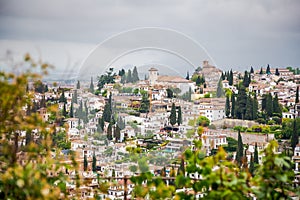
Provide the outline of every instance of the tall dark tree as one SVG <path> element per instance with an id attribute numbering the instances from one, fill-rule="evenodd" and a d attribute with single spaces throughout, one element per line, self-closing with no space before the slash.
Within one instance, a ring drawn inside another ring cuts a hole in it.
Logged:
<path id="1" fill-rule="evenodd" d="M 280 75 L 278 68 L 276 68 L 275 75 L 278 76 Z"/>
<path id="2" fill-rule="evenodd" d="M 139 81 L 139 75 L 138 77 L 137 67 L 135 66 L 132 72 L 132 82 L 134 83 L 138 81 Z"/>
<path id="3" fill-rule="evenodd" d="M 104 117 L 102 117 L 98 119 L 98 132 L 102 132 L 104 129 L 105 122 L 103 118 Z"/>
<path id="4" fill-rule="evenodd" d="M 198 76 L 196 80 L 196 85 L 199 86 L 200 86 L 201 82 L 200 76 Z"/>
<path id="5" fill-rule="evenodd" d="M 222 81 L 222 80 L 221 76 L 218 82 L 216 94 L 217 98 L 224 97 L 225 93 L 224 92 Z"/>
<path id="6" fill-rule="evenodd" d="M 102 89 L 105 84 L 114 83 L 115 83 L 115 78 L 114 78 L 116 74 L 114 73 L 113 72 L 113 68 L 109 68 L 109 70 L 104 74 L 99 77 L 98 78 L 98 84 L 97 84 L 99 92 Z"/>
<path id="7" fill-rule="evenodd" d="M 112 130 L 112 125 L 110 122 L 107 129 L 107 138 L 108 140 L 112 140 L 113 139 Z"/>
<path id="8" fill-rule="evenodd" d="M 77 89 L 75 89 L 73 93 L 72 100 L 72 102 L 77 104 L 78 102 L 77 103 L 78 99 Z"/>
<path id="9" fill-rule="evenodd" d="M 186 79 L 189 80 L 190 79 L 189 76 L 189 72 L 187 71 Z"/>
<path id="10" fill-rule="evenodd" d="M 254 74 L 254 70 L 252 66 L 251 65 L 250 74 Z"/>
<path id="11" fill-rule="evenodd" d="M 264 74 L 263 68 L 261 66 L 261 69 L 259 73 L 260 75 Z"/>
<path id="12" fill-rule="evenodd" d="M 66 105 L 64 102 L 62 112 L 62 116 L 66 117 L 67 116 Z"/>
<path id="13" fill-rule="evenodd" d="M 257 143 L 255 143 L 254 156 L 254 163 L 258 165 L 259 163 L 258 150 Z"/>
<path id="14" fill-rule="evenodd" d="M 132 83 L 132 74 L 130 68 L 127 73 L 126 80 L 127 83 Z"/>
<path id="15" fill-rule="evenodd" d="M 243 145 L 242 138 L 240 133 L 240 129 L 238 132 L 238 142 L 236 154 L 236 160 L 240 167 L 242 165 L 243 155 Z"/>
<path id="16" fill-rule="evenodd" d="M 228 76 L 229 85 L 232 86 L 233 84 L 233 73 L 231 69 Z"/>
<path id="17" fill-rule="evenodd" d="M 177 120 L 176 119 L 176 108 L 174 103 L 172 103 L 172 106 L 170 116 L 170 123 L 172 126 L 175 125 Z"/>
<path id="18" fill-rule="evenodd" d="M 84 155 L 84 164 L 83 162 L 84 171 L 87 171 L 88 165 L 87 157 L 85 153 Z"/>
<path id="19" fill-rule="evenodd" d="M 143 94 L 142 97 L 142 99 L 140 107 L 139 112 L 144 113 L 148 113 L 150 108 L 150 102 L 148 96 L 148 94 Z"/>
<path id="20" fill-rule="evenodd" d="M 69 114 L 70 118 L 73 118 L 74 117 L 74 113 L 73 102 L 71 102 L 70 110 Z"/>
<path id="21" fill-rule="evenodd" d="M 271 74 L 270 68 L 269 64 L 267 65 L 266 74 Z"/>
<path id="22" fill-rule="evenodd" d="M 231 118 L 234 118 L 235 116 L 235 96 L 236 95 L 232 94 L 231 99 Z"/>
<path id="23" fill-rule="evenodd" d="M 116 125 L 115 132 L 115 134 L 114 132 L 116 142 L 120 141 L 121 134 L 120 131 L 119 125 Z"/>
<path id="24" fill-rule="evenodd" d="M 296 93 L 295 103 L 299 103 L 299 86 L 297 86 Z"/>
<path id="25" fill-rule="evenodd" d="M 262 110 L 265 111 L 266 110 L 267 98 L 267 94 L 263 94 L 262 97 Z"/>
<path id="26" fill-rule="evenodd" d="M 243 85 L 246 87 L 248 87 L 250 83 L 249 76 L 247 71 L 245 71 L 243 81 Z"/>
<path id="27" fill-rule="evenodd" d="M 294 119 L 293 122 L 293 131 L 291 139 L 291 146 L 294 153 L 294 151 L 296 146 L 299 142 L 299 137 L 296 124 L 296 119 Z"/>
<path id="28" fill-rule="evenodd" d="M 120 69 L 122 70 L 119 70 L 118 74 L 119 76 L 123 76 L 125 74 L 125 70 L 124 69 Z"/>
<path id="29" fill-rule="evenodd" d="M 253 110 L 252 117 L 253 115 L 253 120 L 256 120 L 258 117 L 258 102 L 256 94 L 254 95 L 253 104 Z"/>
<path id="30" fill-rule="evenodd" d="M 181 158 L 180 166 L 179 167 L 177 173 L 177 175 L 181 175 L 179 174 L 184 175 L 185 175 L 185 163 L 184 158 Z"/>
<path id="31" fill-rule="evenodd" d="M 62 90 L 62 93 L 59 99 L 59 102 L 62 102 L 67 103 L 67 100 L 65 96 L 64 90 Z"/>
<path id="32" fill-rule="evenodd" d="M 80 81 L 78 79 L 76 88 L 79 89 L 80 89 Z"/>
<path id="33" fill-rule="evenodd" d="M 181 106 L 179 106 L 177 113 L 177 123 L 179 127 L 182 123 L 182 115 Z"/>
<path id="34" fill-rule="evenodd" d="M 266 97 L 266 112 L 269 117 L 272 117 L 273 113 L 273 99 L 271 93 L 269 93 Z"/>
<path id="35" fill-rule="evenodd" d="M 26 130 L 25 140 L 25 144 L 27 147 L 30 143 L 31 141 L 32 143 L 32 134 L 31 130 Z"/>
<path id="36" fill-rule="evenodd" d="M 230 102 L 228 94 L 226 97 L 225 110 L 225 114 L 228 119 L 230 115 Z"/>
<path id="37" fill-rule="evenodd" d="M 237 97 L 235 112 L 235 116 L 239 119 L 244 119 L 246 108 L 247 100 L 247 96 L 245 87 L 242 85 L 240 85 Z"/>
<path id="38" fill-rule="evenodd" d="M 173 93 L 172 89 L 168 88 L 166 90 L 167 94 L 167 98 L 173 98 Z"/>
<path id="39" fill-rule="evenodd" d="M 92 171 L 95 172 L 96 172 L 96 163 L 97 161 L 96 156 L 94 151 L 93 155 L 92 164 Z"/>
<path id="40" fill-rule="evenodd" d="M 93 77 L 91 77 L 91 79 L 89 91 L 92 93 L 94 93 L 94 88 Z"/>
<path id="41" fill-rule="evenodd" d="M 112 113 L 111 112 L 109 103 L 106 103 L 104 107 L 103 116 L 104 121 L 106 122 L 110 122 L 111 121 L 111 117 Z"/>
<path id="42" fill-rule="evenodd" d="M 250 95 L 248 96 L 247 97 L 247 101 L 246 105 L 245 118 L 247 120 L 253 120 L 253 101 Z"/>
<path id="43" fill-rule="evenodd" d="M 275 96 L 273 100 L 273 113 L 275 113 L 279 115 L 280 116 L 282 116 L 282 108 L 280 104 L 278 99 L 278 95 L 276 93 Z"/>

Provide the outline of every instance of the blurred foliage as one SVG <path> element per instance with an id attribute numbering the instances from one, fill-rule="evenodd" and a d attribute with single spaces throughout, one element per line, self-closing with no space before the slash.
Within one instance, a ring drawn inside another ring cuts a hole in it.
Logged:
<path id="1" fill-rule="evenodd" d="M 37 83 L 43 76 L 47 74 L 48 64 L 33 61 L 29 54 L 25 54 L 23 66 L 29 66 L 21 73 L 9 73 L 1 71 L 0 76 L 0 137 L 1 141 L 0 146 L 0 166 L 1 170 L 0 177 L 0 199 L 51 199 L 66 198 L 67 194 L 65 184 L 68 177 L 64 175 L 66 169 L 71 170 L 71 165 L 66 165 L 61 162 L 62 157 L 59 150 L 51 151 L 52 145 L 52 135 L 55 131 L 55 125 L 43 121 L 39 113 L 30 111 L 33 105 L 33 92 L 28 90 L 29 83 Z M 46 111 L 50 113 L 58 112 L 55 106 L 49 106 Z M 72 156 L 73 161 L 72 165 L 77 166 Z"/>

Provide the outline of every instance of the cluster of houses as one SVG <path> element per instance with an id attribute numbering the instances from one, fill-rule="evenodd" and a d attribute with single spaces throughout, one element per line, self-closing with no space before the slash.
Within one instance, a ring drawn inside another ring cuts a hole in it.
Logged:
<path id="1" fill-rule="evenodd" d="M 109 186 L 107 193 L 100 194 L 100 198 L 120 199 L 127 195 L 129 199 L 134 184 L 125 178 L 135 175 L 138 171 L 129 170 L 132 166 L 137 164 L 127 159 L 129 155 L 128 147 L 137 148 L 149 146 L 149 142 L 145 138 L 152 138 L 161 142 L 154 145 L 158 156 L 173 158 L 179 158 L 185 147 L 191 146 L 194 138 L 198 136 L 195 126 L 188 123 L 200 116 L 206 116 L 212 123 L 225 119 L 225 98 L 206 98 L 194 99 L 199 96 L 193 94 L 198 90 L 195 83 L 182 77 L 172 76 L 160 76 L 156 68 L 150 68 L 149 73 L 149 79 L 123 85 L 135 89 L 147 91 L 149 95 L 150 105 L 150 112 L 142 113 L 138 116 L 124 111 L 137 108 L 143 98 L 138 94 L 120 92 L 113 84 L 106 84 L 103 89 L 108 95 L 112 95 L 115 113 L 124 124 L 124 128 L 120 132 L 120 139 L 110 141 L 106 140 L 106 127 L 102 135 L 97 132 L 98 119 L 102 117 L 107 98 L 100 95 L 95 95 L 84 89 L 77 89 L 73 88 L 65 92 L 66 101 L 66 110 L 71 110 L 71 103 L 76 111 L 80 103 L 72 103 L 72 98 L 76 89 L 78 97 L 77 102 L 84 102 L 89 111 L 94 111 L 89 116 L 87 124 L 75 117 L 65 119 L 67 126 L 66 130 L 68 139 L 71 143 L 71 150 L 76 153 L 79 164 L 80 174 L 84 179 L 89 180 L 85 185 L 80 188 L 82 198 L 87 198 L 95 196 L 93 188 L 99 184 L 99 176 L 103 178 L 100 182 L 109 177 L 114 177 L 116 181 Z M 257 73 L 251 74 L 252 80 L 249 86 L 249 91 L 255 93 L 259 96 L 269 93 L 273 95 L 277 94 L 281 104 L 292 108 L 287 112 L 282 113 L 284 118 L 293 118 L 299 115 L 300 105 L 295 105 L 296 88 L 299 78 L 285 69 L 279 69 L 279 76 L 272 74 L 262 74 Z M 223 131 L 206 129 L 201 136 L 204 150 L 209 156 L 212 149 L 216 149 L 220 146 L 227 145 L 227 134 Z M 205 61 L 202 72 L 208 84 L 204 92 L 216 91 L 217 83 L 222 72 Z M 189 102 L 178 98 L 167 98 L 167 92 L 168 88 L 179 88 L 180 95 L 192 90 L 193 101 Z M 171 109 L 173 102 L 177 108 L 181 108 L 183 122 L 179 125 L 171 126 L 169 120 Z M 149 164 L 150 171 L 155 174 L 165 166 L 168 177 L 173 165 L 164 163 L 165 165 Z M 293 158 L 295 163 L 295 171 L 300 172 L 300 144 L 298 144 Z M 227 80 L 223 80 L 223 88 L 227 88 L 237 93 L 237 88 L 229 85 Z M 254 143 L 249 143 L 247 154 L 249 160 L 254 151 Z M 45 99 L 58 98 L 59 94 L 53 92 L 46 92 Z M 49 118 L 49 113 L 44 109 L 40 109 L 40 113 L 46 122 Z M 92 161 L 94 154 L 96 158 L 97 173 L 92 173 Z M 256 142 L 260 152 L 264 149 L 268 141 Z M 83 172 L 83 159 L 85 155 L 88 160 L 88 170 Z M 70 191 L 74 190 L 75 183 L 70 182 L 67 186 Z M 239 72 L 234 72 L 234 80 L 238 82 Z M 195 130 L 191 137 L 186 134 L 188 130 Z M 42 99 L 41 94 L 36 94 L 35 99 Z M 59 103 L 59 109 L 63 109 L 65 103 Z M 120 77 L 116 77 L 116 84 L 120 84 Z M 125 195 L 124 181 L 126 181 L 126 193 Z M 259 161 L 261 162 L 263 154 L 260 154 Z M 146 153 L 151 150 L 143 148 Z M 105 127 L 109 126 L 106 122 Z"/>

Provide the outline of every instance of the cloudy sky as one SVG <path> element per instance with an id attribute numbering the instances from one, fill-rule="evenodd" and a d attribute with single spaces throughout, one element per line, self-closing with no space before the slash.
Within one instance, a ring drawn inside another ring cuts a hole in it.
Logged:
<path id="1" fill-rule="evenodd" d="M 249 1 L 237 0 L 192 0 L 188 1 L 170 0 L 143 1 L 139 0 L 124 1 L 112 0 L 53 0 L 49 1 L 31 0 L 22 1 L 14 0 L 0 0 L 0 57 L 2 62 L 10 55 L 17 57 L 27 52 L 55 65 L 58 71 L 80 70 L 82 64 L 96 47 L 102 48 L 98 53 L 99 60 L 93 60 L 101 65 L 111 64 L 116 65 L 142 65 L 156 63 L 175 68 L 181 73 L 193 65 L 201 65 L 203 59 L 208 59 L 215 65 L 223 70 L 255 67 L 259 68 L 269 63 L 273 67 L 291 66 L 300 67 L 300 0 L 253 0 Z M 139 30 L 144 27 L 155 27 L 164 31 L 150 34 L 147 30 L 141 34 L 131 30 Z M 131 34 L 124 37 L 124 32 Z M 146 42 L 141 37 L 148 38 Z M 114 51 L 121 48 L 123 51 Z M 170 33 L 171 29 L 175 34 Z"/>

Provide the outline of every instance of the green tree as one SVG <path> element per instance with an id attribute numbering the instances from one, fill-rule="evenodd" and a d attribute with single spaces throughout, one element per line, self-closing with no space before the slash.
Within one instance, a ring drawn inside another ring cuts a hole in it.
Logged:
<path id="1" fill-rule="evenodd" d="M 111 121 L 111 117 L 112 115 L 109 103 L 106 103 L 104 107 L 103 116 L 104 121 L 106 122 L 110 122 Z"/>
<path id="2" fill-rule="evenodd" d="M 245 119 L 248 120 L 253 120 L 253 101 L 250 95 L 248 97 L 247 95 L 247 100 L 245 114 Z"/>
<path id="3" fill-rule="evenodd" d="M 200 86 L 201 82 L 200 76 L 197 76 L 196 83 L 197 86 Z"/>
<path id="4" fill-rule="evenodd" d="M 80 81 L 78 79 L 76 89 L 80 89 Z"/>
<path id="5" fill-rule="evenodd" d="M 249 77 L 250 75 L 249 73 L 249 76 L 247 71 L 245 71 L 243 80 L 243 84 L 245 87 L 249 87 L 250 81 Z"/>
<path id="6" fill-rule="evenodd" d="M 203 116 L 199 116 L 197 119 L 196 124 L 199 126 L 208 127 L 210 125 L 210 121 L 207 117 Z"/>
<path id="7" fill-rule="evenodd" d="M 189 72 L 187 71 L 186 79 L 189 80 L 190 79 L 189 76 Z"/>
<path id="8" fill-rule="evenodd" d="M 232 94 L 231 99 L 231 117 L 234 118 L 235 116 L 235 111 L 236 113 L 235 108 L 235 96 L 236 95 Z"/>
<path id="9" fill-rule="evenodd" d="M 96 163 L 97 161 L 96 156 L 94 151 L 93 155 L 92 164 L 92 171 L 95 172 L 96 172 Z"/>
<path id="10" fill-rule="evenodd" d="M 266 74 L 271 74 L 270 68 L 269 64 L 267 65 Z"/>
<path id="11" fill-rule="evenodd" d="M 221 76 L 220 79 L 219 79 L 216 93 L 217 98 L 224 97 L 225 93 L 224 92 L 222 81 L 222 80 Z"/>
<path id="12" fill-rule="evenodd" d="M 105 84 L 114 83 L 115 83 L 115 73 L 113 73 L 113 68 L 109 68 L 109 69 L 110 70 L 106 71 L 107 72 L 99 77 L 98 75 L 98 81 L 97 88 L 98 86 L 98 91 L 102 91 L 101 90 Z"/>
<path id="13" fill-rule="evenodd" d="M 266 112 L 269 117 L 271 117 L 273 114 L 273 99 L 271 93 L 269 93 L 266 97 Z"/>
<path id="14" fill-rule="evenodd" d="M 273 111 L 274 115 L 275 113 L 279 115 L 281 118 L 282 114 L 282 108 L 280 104 L 278 99 L 278 95 L 276 93 L 275 96 L 273 100 Z"/>
<path id="15" fill-rule="evenodd" d="M 112 125 L 110 122 L 107 129 L 107 138 L 108 140 L 112 140 L 113 139 L 112 130 Z"/>
<path id="16" fill-rule="evenodd" d="M 170 117 L 169 117 L 170 119 L 170 123 L 172 126 L 175 125 L 177 120 L 176 119 L 176 108 L 174 103 L 172 103 L 171 111 L 170 113 Z"/>
<path id="17" fill-rule="evenodd" d="M 238 132 L 238 144 L 236 152 L 236 160 L 239 166 L 243 165 L 242 164 L 243 158 L 243 150 L 244 152 L 242 138 L 240 133 L 240 129 Z"/>
<path id="18" fill-rule="evenodd" d="M 250 74 L 254 74 L 254 70 L 252 66 L 251 65 Z"/>
<path id="19" fill-rule="evenodd" d="M 91 79 L 89 91 L 92 93 L 94 93 L 94 88 L 93 77 L 91 77 Z"/>
<path id="20" fill-rule="evenodd" d="M 59 99 L 59 102 L 62 102 L 67 103 L 67 100 L 64 93 L 64 89 L 63 88 L 62 93 Z"/>
<path id="21" fill-rule="evenodd" d="M 139 81 L 139 75 L 138 77 L 137 67 L 135 66 L 132 73 L 132 82 L 134 83 L 138 81 Z"/>
<path id="22" fill-rule="evenodd" d="M 167 94 L 167 98 L 173 98 L 173 91 L 169 88 L 166 89 Z"/>
<path id="23" fill-rule="evenodd" d="M 229 118 L 230 114 L 230 105 L 229 96 L 227 95 L 226 97 L 225 110 L 226 117 Z"/>
<path id="24" fill-rule="evenodd" d="M 127 83 L 132 83 L 133 82 L 132 78 L 132 74 L 130 68 L 127 73 L 126 80 Z"/>
<path id="25" fill-rule="evenodd" d="M 142 113 L 148 113 L 150 108 L 150 102 L 148 96 L 147 92 L 146 94 L 145 92 L 143 95 L 142 93 L 142 98 L 140 107 L 139 112 Z"/>
<path id="26" fill-rule="evenodd" d="M 253 104 L 253 110 L 252 117 L 253 115 L 253 120 L 256 120 L 258 117 L 258 102 L 256 94 L 254 95 Z"/>
<path id="27" fill-rule="evenodd" d="M 228 76 L 229 85 L 232 86 L 233 84 L 233 73 L 231 69 Z"/>
<path id="28" fill-rule="evenodd" d="M 257 143 L 255 143 L 254 156 L 254 160 L 253 160 L 256 165 L 260 164 L 259 163 L 258 150 Z"/>
<path id="29" fill-rule="evenodd" d="M 77 104 L 78 102 L 77 88 L 76 90 L 75 88 L 72 98 L 72 102 Z"/>
<path id="30" fill-rule="evenodd" d="M 264 74 L 263 68 L 261 66 L 261 69 L 259 73 L 260 75 Z"/>
<path id="31" fill-rule="evenodd" d="M 67 115 L 66 106 L 65 102 L 63 105 L 62 114 L 65 118 Z"/>
<path id="32" fill-rule="evenodd" d="M 296 91 L 296 95 L 295 102 L 296 104 L 299 103 L 299 86 L 298 85 Z"/>
<path id="33" fill-rule="evenodd" d="M 69 114 L 70 118 L 73 118 L 74 117 L 74 113 L 73 102 L 71 102 L 70 110 Z"/>
<path id="34" fill-rule="evenodd" d="M 243 85 L 240 85 L 237 97 L 235 112 L 235 116 L 239 119 L 244 119 L 246 108 L 247 100 L 247 96 L 245 88 Z"/>
<path id="35" fill-rule="evenodd" d="M 252 153 L 250 159 L 249 172 L 250 172 L 253 177 L 254 175 L 255 167 L 253 158 Z"/>
<path id="36" fill-rule="evenodd" d="M 115 132 L 115 134 L 114 132 L 116 142 L 120 141 L 120 137 L 121 137 L 119 125 L 116 125 Z"/>
<path id="37" fill-rule="evenodd" d="M 280 75 L 278 68 L 276 68 L 275 75 L 278 76 Z"/>
<path id="38" fill-rule="evenodd" d="M 296 146 L 299 142 L 299 135 L 297 129 L 296 123 L 296 119 L 294 119 L 293 122 L 293 131 L 291 139 L 291 146 L 293 150 L 294 153 L 294 151 Z"/>
<path id="39" fill-rule="evenodd" d="M 83 162 L 84 171 L 87 171 L 88 165 L 87 157 L 85 153 L 84 155 L 84 164 Z"/>
<path id="40" fill-rule="evenodd" d="M 179 106 L 177 113 L 177 123 L 179 127 L 182 123 L 182 115 L 181 106 Z"/>

